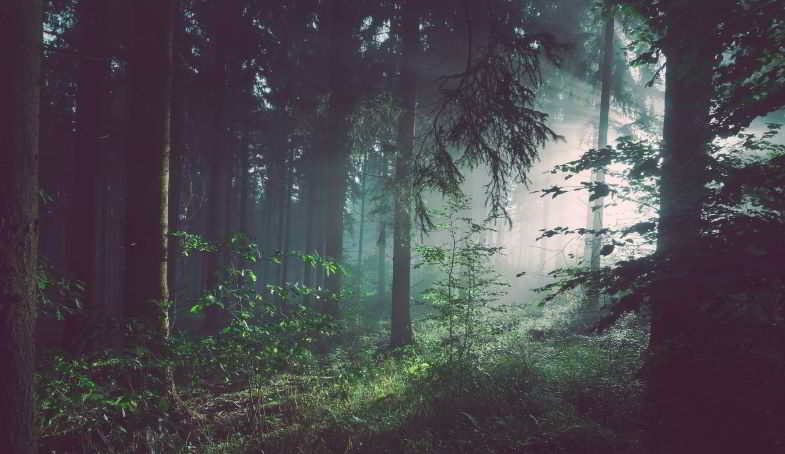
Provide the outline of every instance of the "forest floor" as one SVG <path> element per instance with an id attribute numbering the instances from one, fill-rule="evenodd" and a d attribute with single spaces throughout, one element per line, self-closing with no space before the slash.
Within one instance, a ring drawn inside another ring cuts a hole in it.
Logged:
<path id="1" fill-rule="evenodd" d="M 536 341 L 519 329 L 492 337 L 493 341 L 478 345 L 472 359 L 445 361 L 443 345 L 421 324 L 417 346 L 396 352 L 380 351 L 381 337 L 365 336 L 301 370 L 249 382 L 243 389 L 201 390 L 185 396 L 187 404 L 205 417 L 191 429 L 183 453 L 399 453 L 639 453 L 641 385 L 637 377 L 646 336 L 632 321 L 602 336 L 584 337 L 553 331 Z"/>
<path id="2" fill-rule="evenodd" d="M 124 373 L 143 363 L 116 356 L 82 360 L 55 360 L 39 379 L 39 414 L 40 452 L 45 454 L 126 453 L 165 454 L 321 454 L 336 453 L 401 454 L 506 453 L 625 454 L 640 453 L 642 385 L 638 377 L 648 335 L 632 315 L 601 336 L 578 336 L 565 329 L 536 326 L 534 319 L 506 317 L 485 325 L 484 335 L 474 335 L 465 355 L 455 346 L 451 358 L 443 327 L 433 320 L 416 322 L 416 345 L 392 351 L 385 347 L 389 335 L 385 325 L 355 333 L 328 354 L 311 356 L 271 374 L 270 370 L 257 372 L 246 359 L 248 371 L 223 371 L 223 379 L 212 381 L 180 376 L 179 394 L 188 412 L 174 411 L 155 392 L 129 394 L 120 390 Z M 251 352 L 240 349 L 240 358 L 248 358 Z M 204 370 L 199 362 L 191 370 Z"/>

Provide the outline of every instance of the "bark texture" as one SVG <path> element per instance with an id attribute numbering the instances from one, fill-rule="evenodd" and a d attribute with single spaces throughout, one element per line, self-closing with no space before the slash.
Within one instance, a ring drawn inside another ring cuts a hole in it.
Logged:
<path id="1" fill-rule="evenodd" d="M 10 0 L 0 5 L 0 49 L 5 63 L 0 73 L 0 360 L 3 370 L 0 377 L 0 451 L 18 454 L 35 454 L 36 448 L 33 427 L 34 396 L 33 389 L 34 353 L 33 336 L 35 320 L 35 279 L 38 238 L 38 150 L 41 64 L 42 2 L 38 0 Z"/>

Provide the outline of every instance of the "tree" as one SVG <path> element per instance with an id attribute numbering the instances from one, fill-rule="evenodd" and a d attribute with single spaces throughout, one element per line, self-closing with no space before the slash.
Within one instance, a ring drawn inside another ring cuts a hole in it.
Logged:
<path id="1" fill-rule="evenodd" d="M 415 142 L 415 113 L 417 97 L 417 79 L 414 63 L 419 47 L 419 21 L 414 0 L 407 0 L 402 4 L 400 29 L 402 49 L 398 100 L 401 110 L 398 120 L 398 140 L 395 158 L 395 194 L 394 207 L 392 304 L 391 319 L 391 346 L 397 347 L 411 343 L 413 339 L 410 312 L 412 197 L 412 164 Z"/>
<path id="2" fill-rule="evenodd" d="M 97 280 L 96 269 L 97 243 L 97 196 L 101 142 L 107 125 L 102 115 L 105 111 L 106 90 L 109 70 L 107 46 L 108 1 L 83 0 L 79 4 L 78 16 L 79 46 L 80 52 L 77 101 L 77 143 L 74 151 L 72 207 L 68 221 L 68 247 L 69 275 L 83 285 L 83 306 L 86 314 L 77 313 L 70 316 L 64 332 L 66 347 L 76 350 L 83 337 L 86 319 L 96 319 L 99 310 L 96 306 Z"/>
<path id="3" fill-rule="evenodd" d="M 128 190 L 126 232 L 126 313 L 129 318 L 138 323 L 150 341 L 152 351 L 159 352 L 169 332 L 168 314 L 169 300 L 167 273 L 169 163 L 171 140 L 171 118 L 173 65 L 172 60 L 173 27 L 175 10 L 174 0 L 137 0 L 132 5 L 132 43 L 129 56 L 129 70 L 131 107 L 128 170 Z"/>
<path id="4" fill-rule="evenodd" d="M 326 194 L 325 209 L 325 255 L 338 263 L 342 263 L 343 251 L 344 215 L 349 157 L 351 149 L 351 116 L 357 99 L 351 85 L 352 75 L 351 62 L 356 46 L 352 36 L 354 15 L 347 0 L 332 0 L 327 6 L 330 65 L 329 72 L 329 85 L 330 91 L 327 116 L 327 125 L 324 149 L 325 154 L 325 190 Z M 342 275 L 338 271 L 326 277 L 326 289 L 331 295 L 325 299 L 325 312 L 333 316 L 338 316 L 338 300 L 342 287 Z"/>
<path id="5" fill-rule="evenodd" d="M 34 406 L 33 385 L 34 355 L 33 336 L 35 320 L 36 281 L 38 245 L 38 153 L 41 63 L 42 5 L 41 0 L 13 0 L 0 5 L 0 47 L 4 60 L 4 67 L 0 74 L 0 108 L 2 112 L 0 124 L 0 362 L 5 370 L 0 375 L 0 419 L 4 422 L 0 432 L 0 446 L 9 452 L 20 454 L 32 454 L 36 452 L 33 413 Z"/>
<path id="6" fill-rule="evenodd" d="M 774 1 L 738 2 L 727 0 L 712 2 L 710 8 L 702 2 L 669 1 L 657 2 L 627 1 L 646 21 L 656 37 L 649 52 L 642 54 L 641 61 L 655 61 L 660 51 L 667 60 L 665 113 L 659 187 L 660 204 L 656 256 L 658 264 L 650 298 L 652 318 L 647 380 L 652 451 L 673 454 L 700 452 L 774 452 L 782 449 L 782 371 L 770 355 L 782 351 L 781 335 L 758 335 L 778 326 L 776 320 L 761 322 L 748 316 L 727 294 L 716 293 L 711 266 L 719 260 L 727 260 L 728 251 L 704 247 L 715 232 L 705 221 L 711 160 L 708 151 L 712 140 L 718 135 L 735 134 L 757 116 L 785 105 L 785 92 L 774 80 L 782 71 L 767 71 L 785 42 L 783 35 L 769 32 L 782 27 L 785 20 L 781 6 Z M 762 297 L 753 293 L 750 299 Z"/>
<path id="7" fill-rule="evenodd" d="M 209 83 L 212 92 L 211 101 L 212 124 L 210 148 L 207 152 L 209 156 L 210 168 L 208 197 L 209 215 L 207 229 L 207 240 L 219 245 L 224 243 L 228 238 L 228 209 L 231 185 L 231 172 L 232 154 L 230 153 L 226 116 L 227 68 L 227 40 L 231 25 L 230 16 L 227 10 L 230 6 L 216 3 L 211 13 L 215 21 L 213 36 L 212 51 L 214 55 Z M 221 271 L 227 264 L 227 255 L 220 247 L 219 250 L 208 254 L 206 266 L 206 291 L 213 291 L 221 281 Z M 228 323 L 228 313 L 217 305 L 210 305 L 205 309 L 204 334 L 209 335 L 215 334 Z"/>
<path id="8" fill-rule="evenodd" d="M 607 10 L 606 14 L 603 38 L 603 45 L 601 69 L 601 90 L 600 113 L 597 147 L 601 149 L 608 145 L 608 133 L 612 77 L 613 73 L 614 29 L 614 14 L 612 10 Z M 601 249 L 602 245 L 601 236 L 596 233 L 586 237 L 584 261 L 588 262 L 590 271 L 598 273 L 601 263 Z M 603 214 L 605 197 L 597 197 L 593 193 L 590 197 L 589 222 L 588 228 L 597 233 L 603 229 Z M 596 286 L 590 286 L 587 290 L 587 300 L 584 309 L 586 321 L 596 321 L 600 295 Z M 592 172 L 592 183 L 598 185 L 605 185 L 605 169 L 597 169 Z"/>

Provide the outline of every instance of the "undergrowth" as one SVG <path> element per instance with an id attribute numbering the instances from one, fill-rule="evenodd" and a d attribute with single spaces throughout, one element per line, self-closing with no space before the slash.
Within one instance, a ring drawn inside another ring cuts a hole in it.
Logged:
<path id="1" fill-rule="evenodd" d="M 545 340 L 534 341 L 527 337 L 523 328 L 494 338 L 473 362 L 445 362 L 436 335 L 428 335 L 428 326 L 420 326 L 419 346 L 393 352 L 373 351 L 376 339 L 366 338 L 365 356 L 359 357 L 340 349 L 324 362 L 311 364 L 310 369 L 298 375 L 287 374 L 230 396 L 241 416 L 224 420 L 224 441 L 211 443 L 205 452 L 218 453 L 488 453 L 639 453 L 641 383 L 636 378 L 646 337 L 632 317 L 604 336 L 586 337 L 557 333 Z"/>

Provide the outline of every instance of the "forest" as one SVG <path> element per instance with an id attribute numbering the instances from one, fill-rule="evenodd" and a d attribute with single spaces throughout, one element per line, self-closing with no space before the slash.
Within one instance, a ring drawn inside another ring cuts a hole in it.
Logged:
<path id="1" fill-rule="evenodd" d="M 0 453 L 18 454 L 471 453 L 569 454 L 785 454 L 785 131 L 785 4 L 773 0 L 2 0 L 0 8 Z"/>

